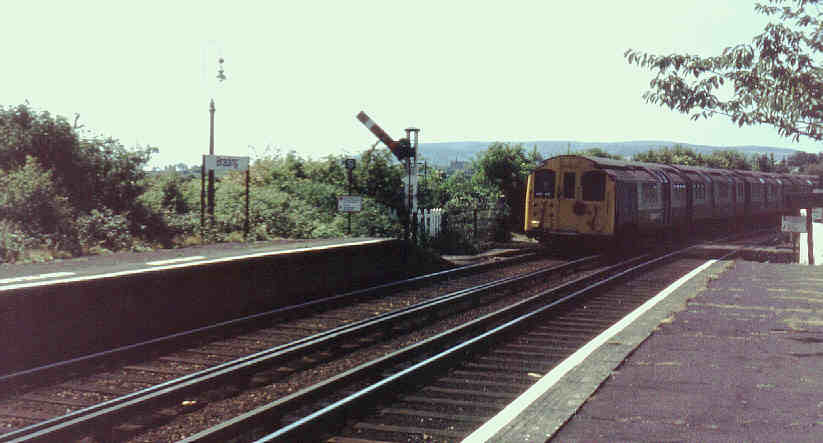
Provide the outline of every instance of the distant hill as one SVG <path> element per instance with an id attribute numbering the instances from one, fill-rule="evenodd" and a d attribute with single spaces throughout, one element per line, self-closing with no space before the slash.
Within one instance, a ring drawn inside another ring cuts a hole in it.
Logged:
<path id="1" fill-rule="evenodd" d="M 693 149 L 697 152 L 707 154 L 717 150 L 736 150 L 749 156 L 764 154 L 768 155 L 773 154 L 778 161 L 799 151 L 793 149 L 763 146 L 718 146 L 696 145 L 666 141 L 595 142 L 563 141 L 537 141 L 519 142 L 515 141 L 511 144 L 521 143 L 530 151 L 534 145 L 544 158 L 576 151 L 594 148 L 600 148 L 610 153 L 620 155 L 627 159 L 636 154 L 659 148 L 680 145 Z M 454 161 L 467 161 L 475 159 L 477 155 L 485 151 L 492 142 L 470 141 L 460 142 L 420 143 L 420 152 L 424 158 L 435 165 L 447 166 Z"/>

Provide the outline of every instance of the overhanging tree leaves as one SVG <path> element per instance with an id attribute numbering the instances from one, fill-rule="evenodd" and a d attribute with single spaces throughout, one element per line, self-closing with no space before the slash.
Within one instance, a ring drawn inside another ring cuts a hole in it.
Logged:
<path id="1" fill-rule="evenodd" d="M 821 0 L 794 0 L 792 6 L 783 6 L 785 0 L 772 0 L 767 4 L 756 3 L 754 10 L 765 15 L 779 17 L 779 23 L 769 23 L 763 32 L 755 37 L 750 44 L 742 44 L 724 49 L 719 56 L 703 57 L 692 55 L 654 55 L 630 49 L 624 54 L 628 62 L 657 73 L 650 83 L 650 88 L 643 96 L 647 102 L 661 105 L 691 115 L 692 119 L 706 118 L 719 114 L 729 116 L 737 125 L 766 124 L 776 127 L 781 136 L 791 137 L 796 141 L 803 135 L 817 141 L 823 139 L 823 70 L 820 66 L 820 56 L 823 51 L 823 14 L 818 6 Z M 733 85 L 733 96 L 728 99 L 721 98 L 726 92 L 720 88 L 728 81 Z"/>

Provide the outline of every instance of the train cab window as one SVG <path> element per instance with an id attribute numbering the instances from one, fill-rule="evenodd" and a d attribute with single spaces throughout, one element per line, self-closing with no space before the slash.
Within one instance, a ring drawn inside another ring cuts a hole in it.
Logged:
<path id="1" fill-rule="evenodd" d="M 566 199 L 575 199 L 575 185 L 576 187 L 575 178 L 575 172 L 565 172 L 563 178 L 563 193 L 562 197 Z"/>
<path id="2" fill-rule="evenodd" d="M 539 170 L 535 172 L 534 191 L 534 195 L 538 197 L 551 198 L 555 198 L 555 172 L 551 170 Z"/>
<path id="3" fill-rule="evenodd" d="M 603 201 L 605 197 L 605 187 L 606 179 L 605 181 L 606 174 L 600 171 L 588 171 L 583 174 L 581 178 L 582 190 L 582 199 L 585 201 Z"/>

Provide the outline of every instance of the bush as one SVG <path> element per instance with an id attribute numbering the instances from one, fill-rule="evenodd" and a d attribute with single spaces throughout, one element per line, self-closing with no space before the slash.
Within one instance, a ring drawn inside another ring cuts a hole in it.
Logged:
<path id="1" fill-rule="evenodd" d="M 371 198 L 364 197 L 363 202 L 362 211 L 352 214 L 352 236 L 359 236 L 382 237 L 400 237 L 403 232 L 403 226 L 400 220 L 390 214 L 390 209 Z M 347 215 L 340 215 L 338 219 L 346 220 Z"/>
<path id="2" fill-rule="evenodd" d="M 81 216 L 77 221 L 75 226 L 81 243 L 88 252 L 103 252 L 130 249 L 133 245 L 133 240 L 129 228 L 129 222 L 126 216 L 113 213 L 109 208 L 105 208 L 101 211 L 94 209 L 87 215 Z"/>
<path id="3" fill-rule="evenodd" d="M 5 220 L 0 220 L 0 258 L 4 262 L 17 262 L 26 249 L 32 246 L 35 242 L 25 231 L 22 227 L 13 221 Z"/>
<path id="4" fill-rule="evenodd" d="M 52 173 L 43 169 L 34 157 L 29 156 L 22 167 L 0 175 L 0 219 L 7 220 L 16 223 L 29 234 L 38 234 L 67 233 L 66 222 L 72 219 L 72 210 L 66 197 L 58 193 L 52 178 Z"/>

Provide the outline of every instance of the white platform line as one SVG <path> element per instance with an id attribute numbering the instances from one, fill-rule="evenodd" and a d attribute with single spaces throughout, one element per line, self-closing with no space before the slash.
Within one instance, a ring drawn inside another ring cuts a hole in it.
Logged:
<path id="1" fill-rule="evenodd" d="M 496 415 L 463 440 L 464 443 L 488 442 L 493 437 L 537 399 L 553 386 L 566 374 L 581 363 L 593 352 L 628 326 L 638 318 L 665 298 L 671 293 L 699 273 L 716 262 L 713 258 L 676 281 L 652 298 L 593 339 L 554 368 Z"/>
<path id="2" fill-rule="evenodd" d="M 0 284 L 7 284 L 24 282 L 38 280 L 71 276 L 76 274 L 73 272 L 56 272 L 54 273 L 48 273 L 29 276 L 24 276 L 2 279 L 0 279 Z"/>
<path id="3" fill-rule="evenodd" d="M 206 259 L 206 256 L 191 256 L 187 257 L 184 257 L 172 259 L 163 260 L 148 262 L 146 262 L 146 265 L 153 266 L 160 266 L 186 262 Z"/>
<path id="4" fill-rule="evenodd" d="M 195 262 L 171 264 L 148 268 L 134 269 L 109 273 L 85 275 L 44 282 L 34 282 L 22 283 L 5 286 L 0 286 L 0 292 L 33 287 L 93 280 L 118 277 L 173 269 L 197 266 L 208 264 L 227 263 L 246 259 L 311 251 L 324 250 L 369 244 L 389 241 L 392 239 L 374 239 L 340 244 L 335 244 L 271 251 L 204 260 Z"/>

